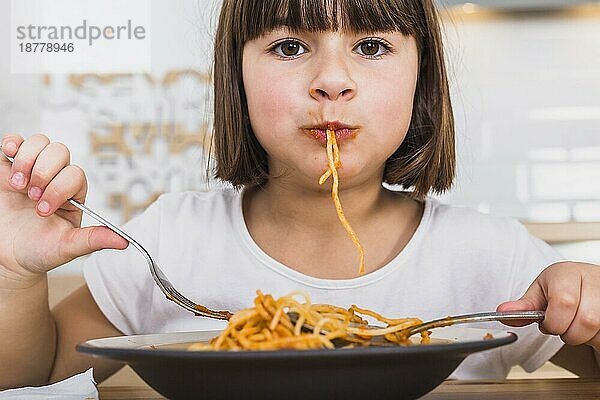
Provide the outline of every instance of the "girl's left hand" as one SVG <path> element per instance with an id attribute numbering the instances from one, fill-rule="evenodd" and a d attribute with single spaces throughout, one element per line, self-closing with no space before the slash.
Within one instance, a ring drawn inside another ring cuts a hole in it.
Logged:
<path id="1" fill-rule="evenodd" d="M 574 345 L 587 344 L 593 347 L 596 351 L 600 353 L 600 266 L 585 263 L 565 262 L 560 262 L 547 267 L 536 279 L 519 300 L 506 302 L 499 305 L 497 311 L 504 311 L 546 310 L 545 320 L 540 323 L 540 331 L 546 334 L 559 335 L 565 344 Z M 512 322 L 511 326 L 524 326 L 528 322 L 518 323 Z"/>

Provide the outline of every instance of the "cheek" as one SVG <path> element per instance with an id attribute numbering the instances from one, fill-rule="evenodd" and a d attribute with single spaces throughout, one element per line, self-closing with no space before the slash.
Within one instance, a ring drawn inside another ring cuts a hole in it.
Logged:
<path id="1" fill-rule="evenodd" d="M 279 78 L 270 74 L 268 80 L 263 78 L 268 74 L 262 73 L 257 67 L 253 72 L 245 76 L 244 86 L 246 92 L 249 116 L 253 128 L 258 137 L 266 131 L 271 135 L 277 135 L 276 132 L 290 128 L 290 121 L 294 122 L 290 117 L 294 114 L 297 107 L 295 100 L 298 96 L 294 95 L 295 91 L 291 84 L 289 77 L 285 77 Z"/>
<path id="2" fill-rule="evenodd" d="M 388 81 L 388 84 L 380 85 L 373 94 L 378 100 L 371 103 L 380 110 L 379 115 L 394 127 L 408 127 L 412 113 L 416 82 L 417 79 L 398 74 Z"/>
<path id="3" fill-rule="evenodd" d="M 290 96 L 283 96 L 280 91 L 271 86 L 266 86 L 264 90 L 255 96 L 253 107 L 257 114 L 262 116 L 262 118 L 276 124 L 281 122 L 283 116 L 287 114 L 293 106 L 290 100 Z"/>
<path id="4" fill-rule="evenodd" d="M 385 111 L 383 114 L 385 119 L 386 124 L 401 133 L 401 140 L 403 140 L 407 130 L 408 130 L 411 120 L 412 115 L 414 98 L 413 91 L 407 90 L 406 92 L 397 94 L 394 96 L 390 96 L 390 100 L 386 103 L 384 103 Z"/>
<path id="5" fill-rule="evenodd" d="M 403 141 L 410 124 L 413 109 L 414 87 L 409 84 L 394 84 L 396 85 L 379 86 L 377 90 L 372 92 L 372 101 L 368 102 L 367 108 L 371 118 L 369 118 L 375 134 L 386 148 L 390 146 L 395 146 L 394 149 Z"/>
<path id="6" fill-rule="evenodd" d="M 372 135 L 371 146 L 366 146 L 362 151 L 373 151 L 372 157 L 382 162 L 388 159 L 404 141 L 411 120 L 416 82 L 416 78 L 412 78 L 409 71 L 404 72 L 388 73 L 385 79 L 373 79 L 377 84 L 372 83 L 368 92 L 369 99 L 363 103 L 363 111 L 368 113 L 370 125 L 370 131 Z"/>

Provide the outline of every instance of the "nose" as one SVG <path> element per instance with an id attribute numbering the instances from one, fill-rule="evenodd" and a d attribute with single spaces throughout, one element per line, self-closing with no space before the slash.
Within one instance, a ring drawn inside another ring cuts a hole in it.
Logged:
<path id="1" fill-rule="evenodd" d="M 352 78 L 349 68 L 343 57 L 330 56 L 317 63 L 316 68 L 317 72 L 310 86 L 309 92 L 311 97 L 318 101 L 348 101 L 356 95 L 357 87 L 355 82 Z"/>

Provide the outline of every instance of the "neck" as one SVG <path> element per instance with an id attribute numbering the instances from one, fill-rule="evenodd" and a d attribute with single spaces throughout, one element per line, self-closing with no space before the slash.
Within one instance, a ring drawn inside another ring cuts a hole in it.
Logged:
<path id="1" fill-rule="evenodd" d="M 296 226 L 309 227 L 324 232 L 333 231 L 338 232 L 340 224 L 331 195 L 331 179 L 322 185 L 322 189 L 317 191 L 312 188 L 304 188 L 282 182 L 271 182 L 261 189 L 255 189 L 246 195 L 258 210 L 262 209 L 269 213 L 271 219 L 279 223 L 292 223 Z M 385 198 L 386 191 L 380 183 L 339 189 L 339 197 L 345 214 L 351 224 L 366 221 L 380 208 Z"/>
<path id="2" fill-rule="evenodd" d="M 331 279 L 345 279 L 357 276 L 358 261 L 356 248 L 339 220 L 331 195 L 331 183 L 320 190 L 295 184 L 290 186 L 282 179 L 272 179 L 265 187 L 246 190 L 243 200 L 244 217 L 248 229 L 255 242 L 270 256 L 289 267 L 310 276 Z M 422 211 L 421 205 L 405 196 L 390 192 L 381 186 L 380 179 L 368 179 L 361 185 L 342 187 L 339 194 L 344 213 L 359 239 L 365 251 L 365 265 L 367 273 L 381 267 L 394 258 L 409 240 L 418 225 Z"/>

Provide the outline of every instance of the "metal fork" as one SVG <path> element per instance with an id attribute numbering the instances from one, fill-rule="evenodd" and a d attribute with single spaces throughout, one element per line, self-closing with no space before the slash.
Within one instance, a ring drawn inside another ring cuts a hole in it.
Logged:
<path id="1" fill-rule="evenodd" d="M 122 237 L 135 247 L 144 257 L 148 264 L 150 272 L 156 284 L 169 300 L 174 302 L 181 307 L 195 314 L 196 315 L 215 319 L 228 320 L 232 314 L 228 311 L 213 311 L 199 304 L 193 302 L 180 293 L 167 278 L 159 266 L 153 259 L 145 248 L 134 239 L 122 230 L 84 205 L 70 198 L 68 202 L 103 225 L 107 227 Z M 5 154 L 2 150 L 2 145 L 0 142 L 0 152 L 12 163 L 14 159 Z"/>
<path id="2" fill-rule="evenodd" d="M 422 323 L 403 330 L 399 331 L 409 337 L 415 334 L 437 328 L 461 324 L 492 321 L 525 320 L 542 321 L 545 316 L 545 311 L 515 311 L 513 312 L 488 312 L 451 316 Z M 337 338 L 332 341 L 336 347 L 343 347 L 351 343 L 342 338 Z M 300 316 L 294 311 L 287 314 L 294 325 Z M 355 324 L 354 327 L 366 329 L 378 329 L 382 326 L 364 325 Z M 314 328 L 306 323 L 304 323 L 302 329 L 308 332 L 313 332 Z M 322 328 L 320 332 L 322 335 L 326 335 L 330 332 Z"/>
<path id="3" fill-rule="evenodd" d="M 415 334 L 430 330 L 436 328 L 454 325 L 470 323 L 493 321 L 524 320 L 542 321 L 545 317 L 545 311 L 514 311 L 512 312 L 487 312 L 461 315 L 457 316 L 451 316 L 422 323 L 403 330 L 407 335 L 409 337 Z"/>

